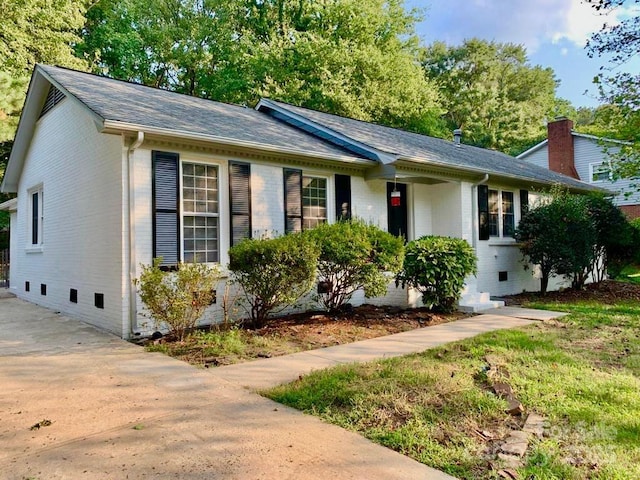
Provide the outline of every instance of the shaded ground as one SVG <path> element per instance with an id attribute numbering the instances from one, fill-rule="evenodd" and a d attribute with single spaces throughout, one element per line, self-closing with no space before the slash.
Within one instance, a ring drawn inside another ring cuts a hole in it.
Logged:
<path id="1" fill-rule="evenodd" d="M 370 305 L 363 305 L 335 315 L 319 312 L 308 312 L 284 316 L 270 319 L 265 327 L 254 331 L 238 329 L 227 331 L 199 331 L 183 342 L 178 342 L 169 337 L 147 342 L 147 349 L 154 351 L 160 351 L 193 364 L 206 367 L 232 364 L 258 358 L 266 358 L 337 345 L 384 336 L 448 322 L 469 316 L 465 313 L 436 314 L 423 308 L 413 309 L 402 309 L 395 307 L 381 307 Z"/>
<path id="2" fill-rule="evenodd" d="M 567 289 L 555 292 L 549 292 L 543 296 L 538 293 L 525 293 L 516 295 L 501 297 L 505 301 L 506 305 L 520 305 L 533 302 L 552 302 L 563 303 L 581 301 L 591 301 L 610 305 L 615 304 L 621 301 L 640 301 L 640 284 L 610 280 L 596 284 L 588 284 L 584 290 L 577 290 Z"/>

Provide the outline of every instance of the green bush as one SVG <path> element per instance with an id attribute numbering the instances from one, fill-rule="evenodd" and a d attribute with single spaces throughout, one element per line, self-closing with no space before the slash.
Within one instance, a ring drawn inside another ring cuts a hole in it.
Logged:
<path id="1" fill-rule="evenodd" d="M 179 264 L 177 271 L 169 272 L 160 269 L 161 259 L 155 259 L 153 264 L 148 266 L 142 265 L 142 274 L 136 282 L 139 286 L 139 293 L 142 300 L 148 309 L 156 323 L 156 327 L 164 325 L 168 328 L 170 333 L 182 341 L 186 333 L 195 328 L 198 320 L 215 299 L 215 289 L 220 277 L 220 269 L 216 266 L 209 266 L 205 264 Z"/>
<path id="2" fill-rule="evenodd" d="M 254 239 L 246 240 L 232 247 L 229 251 L 230 262 L 229 269 L 233 273 L 234 281 L 240 285 L 250 307 L 251 327 L 261 328 L 269 314 L 279 311 L 293 304 L 312 288 L 316 272 L 319 249 L 313 241 L 302 234 L 290 234 L 282 237 L 271 239 Z"/>
<path id="3" fill-rule="evenodd" d="M 457 238 L 434 236 L 425 236 L 409 243 L 406 248 L 403 267 L 396 279 L 396 283 L 415 288 L 421 292 L 423 303 L 432 310 L 446 312 L 451 311 L 460 297 L 466 277 L 471 274 L 475 274 L 477 269 L 477 260 L 474 250 L 465 240 Z"/>
<path id="4" fill-rule="evenodd" d="M 336 310 L 349 301 L 356 290 L 363 289 L 367 298 L 380 296 L 386 293 L 389 280 L 385 272 L 396 274 L 401 267 L 402 257 L 404 248 L 402 239 L 360 220 L 351 220 L 328 224 L 323 224 L 306 232 L 306 236 L 312 239 L 320 248 L 318 267 L 319 280 L 325 288 L 326 293 L 320 294 L 317 300 L 329 311 Z"/>
<path id="5" fill-rule="evenodd" d="M 640 218 L 636 218 L 629 222 L 631 227 L 632 233 L 632 255 L 633 261 L 636 265 L 640 265 Z"/>

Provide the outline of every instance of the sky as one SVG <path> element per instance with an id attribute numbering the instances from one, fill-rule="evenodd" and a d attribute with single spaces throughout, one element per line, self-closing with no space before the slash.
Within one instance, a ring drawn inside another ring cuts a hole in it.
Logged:
<path id="1" fill-rule="evenodd" d="M 499 42 L 521 44 L 526 47 L 531 64 L 553 68 L 560 85 L 557 92 L 558 96 L 567 99 L 576 107 L 584 106 L 593 107 L 599 104 L 591 79 L 600 72 L 600 67 L 607 64 L 606 60 L 597 57 L 590 60 L 584 47 L 592 32 L 598 31 L 604 23 L 614 23 L 630 13 L 622 7 L 605 17 L 599 14 L 584 0 L 406 0 L 406 6 L 410 8 L 416 7 L 423 10 L 424 20 L 417 26 L 417 32 L 424 43 L 429 44 L 436 40 L 443 41 L 451 45 L 460 45 L 464 39 L 475 37 Z M 626 71 L 640 71 L 640 60 L 624 66 Z"/>

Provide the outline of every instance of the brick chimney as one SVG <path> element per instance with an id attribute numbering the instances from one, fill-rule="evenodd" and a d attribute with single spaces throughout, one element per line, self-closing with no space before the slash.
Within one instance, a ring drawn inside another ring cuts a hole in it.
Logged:
<path id="1" fill-rule="evenodd" d="M 548 133 L 548 155 L 549 169 L 556 172 L 578 179 L 579 177 L 575 168 L 574 159 L 574 147 L 573 138 L 571 133 L 573 125 L 572 121 L 564 117 L 560 117 L 547 125 Z"/>

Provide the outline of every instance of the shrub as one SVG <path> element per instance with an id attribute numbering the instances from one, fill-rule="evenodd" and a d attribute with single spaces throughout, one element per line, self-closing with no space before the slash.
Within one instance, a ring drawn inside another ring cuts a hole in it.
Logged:
<path id="1" fill-rule="evenodd" d="M 329 311 L 336 310 L 349 301 L 354 293 L 359 289 L 363 289 L 367 298 L 384 295 L 389 281 L 384 272 L 397 273 L 401 267 L 404 240 L 360 220 L 349 220 L 330 224 L 323 224 L 304 233 L 320 247 L 318 266 L 319 281 L 325 286 L 325 293 L 319 295 L 318 300 Z"/>
<path id="2" fill-rule="evenodd" d="M 640 265 L 640 218 L 635 218 L 629 222 L 632 230 L 632 253 L 633 261 L 636 265 Z"/>
<path id="3" fill-rule="evenodd" d="M 625 265 L 632 261 L 634 251 L 633 230 L 626 217 L 618 207 L 613 204 L 612 200 L 601 195 L 591 195 L 587 200 L 587 207 L 589 215 L 594 223 L 596 235 L 595 254 L 591 269 L 595 281 L 603 281 L 607 273 L 613 277 L 617 276 Z"/>
<path id="4" fill-rule="evenodd" d="M 177 271 L 169 272 L 160 269 L 161 259 L 155 259 L 152 265 L 142 265 L 142 274 L 136 282 L 139 286 L 139 293 L 142 300 L 147 307 L 156 323 L 156 327 L 164 325 L 168 328 L 170 333 L 182 341 L 186 333 L 195 328 L 198 320 L 215 299 L 215 289 L 220 277 L 220 270 L 218 266 L 213 267 L 205 264 L 179 264 Z"/>
<path id="5" fill-rule="evenodd" d="M 396 279 L 396 283 L 415 288 L 422 293 L 422 302 L 429 308 L 435 311 L 447 312 L 452 310 L 460 297 L 466 277 L 471 274 L 475 274 L 477 270 L 477 260 L 474 250 L 465 240 L 457 238 L 434 236 L 425 236 L 409 243 L 406 248 L 403 267 Z"/>
<path id="6" fill-rule="evenodd" d="M 281 310 L 294 303 L 312 288 L 316 272 L 319 250 L 315 243 L 302 234 L 290 234 L 282 237 L 271 239 L 250 239 L 232 247 L 229 251 L 230 262 L 228 267 L 233 273 L 234 279 L 241 287 L 250 307 L 251 327 L 256 328 L 262 327 L 268 315 Z"/>
<path id="7" fill-rule="evenodd" d="M 515 238 L 520 244 L 520 250 L 530 263 L 539 265 L 541 270 L 541 293 L 546 293 L 549 277 L 554 274 L 561 274 L 572 280 L 572 288 L 581 289 L 594 262 L 597 239 L 595 223 L 590 217 L 587 197 L 574 195 L 557 190 L 552 201 L 529 211 L 521 220 L 515 234 Z"/>

